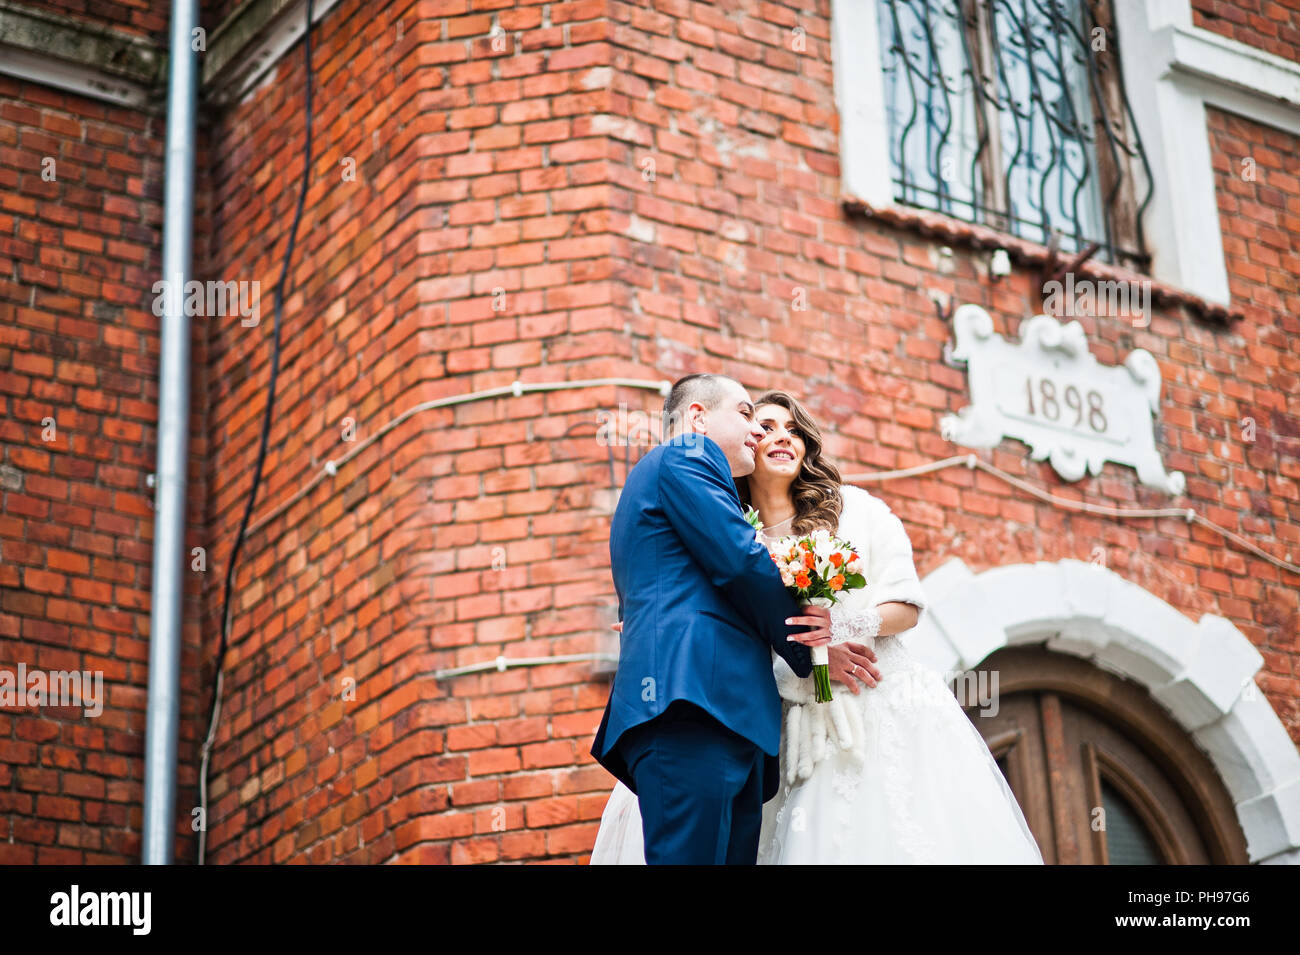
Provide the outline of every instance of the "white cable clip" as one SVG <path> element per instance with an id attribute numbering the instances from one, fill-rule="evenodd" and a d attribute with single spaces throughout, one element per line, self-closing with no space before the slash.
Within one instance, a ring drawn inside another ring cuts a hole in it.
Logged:
<path id="1" fill-rule="evenodd" d="M 326 461 L 324 468 L 325 472 L 330 475 L 333 476 L 337 474 L 337 465 L 332 459 Z"/>
<path id="2" fill-rule="evenodd" d="M 523 392 L 523 388 L 522 383 L 518 380 L 512 381 L 512 390 L 513 396 L 517 398 L 522 396 Z"/>
<path id="3" fill-rule="evenodd" d="M 659 384 L 659 392 L 662 397 L 668 397 L 671 391 L 671 383 L 667 380 L 661 380 Z"/>
<path id="4" fill-rule="evenodd" d="M 500 654 L 496 659 L 496 664 L 498 672 L 504 672 L 507 667 L 507 658 Z"/>
<path id="5" fill-rule="evenodd" d="M 976 468 L 977 456 L 972 453 L 967 455 L 965 465 L 970 469 Z"/>
<path id="6" fill-rule="evenodd" d="M 1194 521 L 1196 514 L 1195 510 L 1191 508 L 1188 508 L 1185 513 L 1185 519 L 1187 523 L 1191 523 Z"/>

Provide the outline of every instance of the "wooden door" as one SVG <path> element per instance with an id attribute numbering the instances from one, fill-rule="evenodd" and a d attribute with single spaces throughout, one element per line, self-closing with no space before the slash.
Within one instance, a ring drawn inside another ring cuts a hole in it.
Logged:
<path id="1" fill-rule="evenodd" d="M 1085 661 L 1035 648 L 1010 648 L 994 654 L 977 669 L 985 672 L 984 687 L 998 686 L 993 698 L 976 699 L 976 680 L 960 681 L 957 690 L 972 689 L 963 701 L 968 716 L 984 738 L 1020 804 L 1046 862 L 1061 864 L 1215 864 L 1247 862 L 1245 843 L 1230 799 L 1213 767 L 1188 736 L 1139 685 L 1104 672 Z"/>

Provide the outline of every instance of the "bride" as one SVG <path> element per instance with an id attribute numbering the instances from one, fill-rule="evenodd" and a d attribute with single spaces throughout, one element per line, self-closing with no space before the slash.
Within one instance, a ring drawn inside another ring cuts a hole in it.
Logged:
<path id="1" fill-rule="evenodd" d="M 911 657 L 897 635 L 915 626 L 924 603 L 905 529 L 885 503 L 859 488 L 841 484 L 838 468 L 822 455 L 821 432 L 798 400 L 777 390 L 758 399 L 754 416 L 765 432 L 752 475 L 736 479 L 741 502 L 758 508 L 766 541 L 823 527 L 849 542 L 863 558 L 868 587 L 849 593 L 832 607 L 831 675 L 853 690 L 837 689 L 831 703 L 814 703 L 813 679 L 799 677 L 773 652 L 774 674 L 783 703 L 780 791 L 763 808 L 758 864 L 1042 864 L 1042 857 L 1017 802 L 985 744 L 940 676 Z M 606 805 L 590 862 L 594 864 L 644 864 L 642 830 L 636 796 L 619 782 Z M 867 669 L 873 649 L 879 670 L 878 684 Z M 859 693 L 858 678 L 869 687 Z"/>

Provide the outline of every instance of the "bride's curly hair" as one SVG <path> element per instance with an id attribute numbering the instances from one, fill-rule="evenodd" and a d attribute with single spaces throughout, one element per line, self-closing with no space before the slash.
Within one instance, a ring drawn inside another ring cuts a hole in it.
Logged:
<path id="1" fill-rule="evenodd" d="M 821 432 L 816 422 L 800 402 L 790 394 L 780 391 L 770 391 L 755 400 L 754 408 L 768 403 L 781 406 L 789 412 L 802 437 L 805 447 L 805 455 L 799 471 L 789 489 L 795 509 L 795 517 L 791 526 L 791 533 L 806 534 L 820 527 L 834 534 L 837 530 L 843 501 L 839 489 L 842 482 L 840 471 L 830 459 L 823 456 L 823 444 Z M 748 475 L 733 479 L 742 504 L 748 507 L 751 503 Z"/>

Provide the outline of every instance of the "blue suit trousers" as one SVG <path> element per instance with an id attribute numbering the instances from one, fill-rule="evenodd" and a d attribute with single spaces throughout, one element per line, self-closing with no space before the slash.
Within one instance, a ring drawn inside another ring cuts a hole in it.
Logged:
<path id="1" fill-rule="evenodd" d="M 684 700 L 674 700 L 660 716 L 627 731 L 617 743 L 635 784 L 640 808 L 647 864 L 728 865 L 756 864 L 763 803 L 764 752 L 753 743 L 726 727 L 703 709 Z"/>

